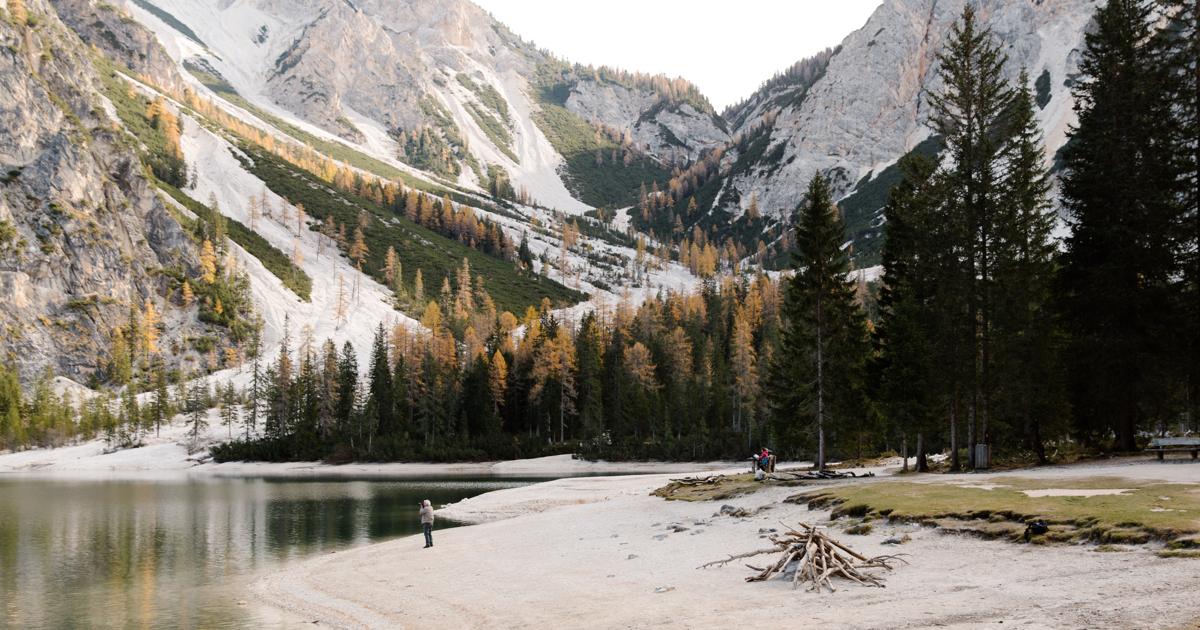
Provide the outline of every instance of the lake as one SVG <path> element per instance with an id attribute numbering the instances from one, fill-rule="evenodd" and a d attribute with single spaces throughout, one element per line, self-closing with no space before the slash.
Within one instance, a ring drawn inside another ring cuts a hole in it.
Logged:
<path id="1" fill-rule="evenodd" d="M 436 507 L 484 492 L 542 481 L 524 478 L 370 479 L 179 478 L 152 480 L 93 480 L 11 477 L 0 477 L 0 628 L 275 628 L 295 626 L 254 601 L 247 589 L 258 573 L 322 553 L 420 532 L 417 513 L 419 500 L 429 498 Z M 442 520 L 439 528 L 454 525 Z"/>

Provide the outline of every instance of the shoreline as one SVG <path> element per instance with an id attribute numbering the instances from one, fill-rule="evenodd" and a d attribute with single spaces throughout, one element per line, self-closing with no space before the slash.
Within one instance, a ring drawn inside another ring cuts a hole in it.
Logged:
<path id="1" fill-rule="evenodd" d="M 397 462 L 330 464 L 319 462 L 212 462 L 207 447 L 241 433 L 237 427 L 230 431 L 221 426 L 211 410 L 208 426 L 195 453 L 189 453 L 187 426 L 179 421 L 163 425 L 160 436 L 149 433 L 142 437 L 142 446 L 106 452 L 107 444 L 103 437 L 54 448 L 40 448 L 0 453 L 0 479 L 46 477 L 74 479 L 163 479 L 251 477 L 256 478 L 342 478 L 373 479 L 439 477 L 501 477 L 547 479 L 569 476 L 680 473 L 738 468 L 748 469 L 748 463 L 721 461 L 716 462 L 592 461 L 575 459 L 570 454 L 518 460 L 434 463 L 428 462 Z"/>
<path id="2" fill-rule="evenodd" d="M 261 577 L 251 589 L 260 601 L 330 627 L 532 627 L 574 619 L 579 627 L 711 627 L 746 623 L 748 619 L 772 619 L 775 626 L 811 622 L 834 628 L 976 628 L 1004 623 L 1035 627 L 1145 627 L 1150 619 L 1154 626 L 1188 628 L 1200 622 L 1200 573 L 1194 560 L 1158 558 L 1149 548 L 1135 547 L 1101 554 L 1094 545 L 1023 545 L 946 533 L 916 524 L 880 523 L 868 535 L 852 536 L 843 530 L 853 519 L 829 522 L 829 512 L 784 500 L 809 488 L 767 486 L 751 494 L 708 502 L 665 501 L 648 493 L 667 482 L 671 474 L 614 477 L 576 477 L 491 492 L 443 507 L 437 516 L 476 524 L 435 531 L 435 548 L 423 551 L 420 536 L 402 538 L 312 558 Z M 748 584 L 742 562 L 698 571 L 699 565 L 765 546 L 768 531 L 804 521 L 829 527 L 830 534 L 867 556 L 904 553 L 909 563 L 885 575 L 886 589 L 868 588 L 841 582 L 836 593 L 814 594 L 781 581 Z M 963 483 L 1017 476 L 1052 481 L 1084 477 L 1113 477 L 1200 485 L 1200 467 L 1133 460 L 966 475 L 928 475 L 920 480 L 932 483 Z M 825 486 L 894 480 L 882 470 L 881 477 L 819 484 Z M 908 535 L 912 540 L 899 547 L 883 544 L 888 537 Z M 722 515 L 720 509 L 725 504 L 746 510 L 745 516 Z"/>

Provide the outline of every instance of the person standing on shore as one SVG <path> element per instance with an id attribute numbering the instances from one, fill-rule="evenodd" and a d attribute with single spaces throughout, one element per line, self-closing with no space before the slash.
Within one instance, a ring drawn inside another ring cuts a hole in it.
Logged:
<path id="1" fill-rule="evenodd" d="M 432 529 L 434 521 L 434 511 L 429 500 L 427 499 L 422 502 L 419 515 L 426 543 L 424 548 L 429 548 L 433 546 L 432 537 Z"/>

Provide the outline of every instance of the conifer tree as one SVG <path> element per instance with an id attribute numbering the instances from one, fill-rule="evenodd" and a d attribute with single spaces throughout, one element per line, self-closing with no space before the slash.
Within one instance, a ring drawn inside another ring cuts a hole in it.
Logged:
<path id="1" fill-rule="evenodd" d="M 194 299 L 194 293 L 189 281 L 185 278 L 181 290 L 181 298 L 184 308 L 189 307 Z"/>
<path id="2" fill-rule="evenodd" d="M 967 302 L 968 344 L 973 358 L 969 374 L 968 443 L 989 443 L 990 403 L 995 383 L 992 373 L 992 329 L 995 304 L 994 279 L 998 235 L 1000 228 L 1000 167 L 1003 155 L 1007 116 L 1014 93 L 1002 77 L 1006 58 L 989 30 L 979 28 L 973 6 L 966 4 L 960 19 L 953 28 L 947 45 L 939 55 L 941 77 L 945 84 L 943 90 L 930 96 L 932 126 L 943 138 L 953 163 L 945 171 L 947 196 L 944 200 L 945 221 L 958 228 L 945 246 L 962 251 L 962 271 Z"/>
<path id="3" fill-rule="evenodd" d="M 963 301 L 954 281 L 960 279 L 958 256 L 943 244 L 948 224 L 942 220 L 939 207 L 942 202 L 941 178 L 936 175 L 937 163 L 917 154 L 902 158 L 899 164 L 903 179 L 893 187 L 884 210 L 886 236 L 882 253 L 884 279 L 879 298 L 880 319 L 876 330 L 875 397 L 903 440 L 911 434 L 917 441 L 917 471 L 925 471 L 926 438 L 937 431 L 937 417 L 946 411 L 952 470 L 959 467 L 957 426 L 960 395 L 958 379 L 948 377 L 959 370 L 945 368 L 953 365 L 969 371 L 969 359 L 965 366 L 960 349 L 965 343 L 960 315 Z"/>
<path id="4" fill-rule="evenodd" d="M 220 400 L 220 408 L 219 412 L 222 425 L 227 426 L 228 436 L 232 440 L 232 428 L 239 420 L 239 411 L 237 397 L 237 393 L 232 382 L 230 380 L 221 391 Z"/>
<path id="5" fill-rule="evenodd" d="M 20 384 L 16 372 L 0 365 L 0 447 L 14 449 L 24 444 L 25 438 L 21 414 L 22 405 Z"/>
<path id="6" fill-rule="evenodd" d="M 244 426 L 245 432 L 245 439 L 249 440 L 252 433 L 257 430 L 258 422 L 264 395 L 264 380 L 261 367 L 263 318 L 258 314 L 250 331 L 250 344 L 248 349 L 252 356 L 252 372 L 247 404 L 248 412 Z"/>
<path id="7" fill-rule="evenodd" d="M 1066 149 L 1063 191 L 1072 230 L 1067 242 L 1062 279 L 1067 328 L 1071 335 L 1071 394 L 1078 432 L 1093 441 L 1112 431 L 1121 450 L 1135 450 L 1137 433 L 1150 419 L 1163 420 L 1170 409 L 1176 381 L 1172 372 L 1178 344 L 1178 243 L 1171 230 L 1182 222 L 1183 206 L 1178 202 L 1180 174 L 1171 147 L 1172 104 L 1153 32 L 1154 10 L 1150 0 L 1108 0 L 1095 15 L 1096 31 L 1088 33 L 1080 67 L 1083 77 L 1075 89 L 1078 124 Z"/>
<path id="8" fill-rule="evenodd" d="M 357 356 L 351 342 L 345 341 L 338 364 L 338 379 L 336 414 L 339 433 L 349 441 L 352 448 L 355 444 L 355 435 L 352 429 L 357 400 L 358 378 Z"/>
<path id="9" fill-rule="evenodd" d="M 200 255 L 201 278 L 204 283 L 211 284 L 216 280 L 216 257 L 212 242 L 206 239 L 202 243 Z"/>
<path id="10" fill-rule="evenodd" d="M 1007 166 L 1003 181 L 995 272 L 995 355 L 998 389 L 995 406 L 998 418 L 1006 420 L 1015 436 L 1020 435 L 1025 446 L 1036 453 L 1040 463 L 1047 463 L 1043 439 L 1063 435 L 1063 423 L 1066 415 L 1064 381 L 1059 354 L 1062 339 L 1057 316 L 1052 307 L 1055 247 L 1051 235 L 1056 221 L 1049 197 L 1051 186 L 1029 76 L 1022 71 L 1009 116 L 1009 127 L 1005 158 Z"/>
<path id="11" fill-rule="evenodd" d="M 169 419 L 172 413 L 170 398 L 168 391 L 165 366 L 162 358 L 157 358 L 154 364 L 154 395 L 151 408 L 151 416 L 154 424 L 156 437 L 160 437 L 161 425 Z"/>
<path id="12" fill-rule="evenodd" d="M 395 414 L 394 389 L 385 331 L 381 322 L 377 328 L 373 341 L 368 387 L 369 394 L 368 413 L 373 415 L 373 425 L 379 435 L 392 435 L 398 429 Z"/>
<path id="13" fill-rule="evenodd" d="M 207 383 L 205 377 L 201 375 L 189 389 L 187 406 L 189 413 L 188 427 L 189 445 L 189 453 L 194 453 L 199 447 L 200 440 L 203 434 L 208 428 L 206 403 L 207 395 Z"/>
<path id="14" fill-rule="evenodd" d="M 844 241 L 844 231 L 825 178 L 817 174 L 810 183 L 797 230 L 799 250 L 794 262 L 797 271 L 788 283 L 781 347 L 773 371 L 771 387 L 778 423 L 776 435 L 794 444 L 802 431 L 808 429 L 816 434 L 817 468 L 824 469 L 827 431 L 850 427 L 864 418 L 863 372 L 868 349 L 863 314 L 854 299 L 854 285 L 848 280 L 849 260 L 841 245 Z"/>
<path id="15" fill-rule="evenodd" d="M 1196 64 L 1200 56 L 1200 3 L 1195 0 L 1175 0 L 1167 3 L 1168 10 L 1174 12 L 1161 38 L 1167 63 L 1166 87 L 1173 112 L 1170 120 L 1172 140 L 1171 153 L 1178 161 L 1181 191 L 1179 199 L 1184 214 L 1179 229 L 1181 280 L 1181 317 L 1185 343 L 1179 345 L 1185 379 L 1184 396 L 1187 402 L 1186 415 L 1190 417 L 1190 430 L 1200 433 L 1200 362 L 1193 359 L 1200 354 L 1200 139 L 1200 73 Z"/>

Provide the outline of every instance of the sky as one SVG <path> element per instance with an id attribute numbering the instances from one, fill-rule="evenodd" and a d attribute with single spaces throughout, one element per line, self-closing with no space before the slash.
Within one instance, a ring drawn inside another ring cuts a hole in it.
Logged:
<path id="1" fill-rule="evenodd" d="M 861 27 L 882 0 L 473 0 L 522 37 L 574 63 L 615 66 L 626 70 L 685 77 L 697 85 L 718 110 L 749 96 L 763 82 L 796 61 L 839 43 L 851 32 Z"/>

